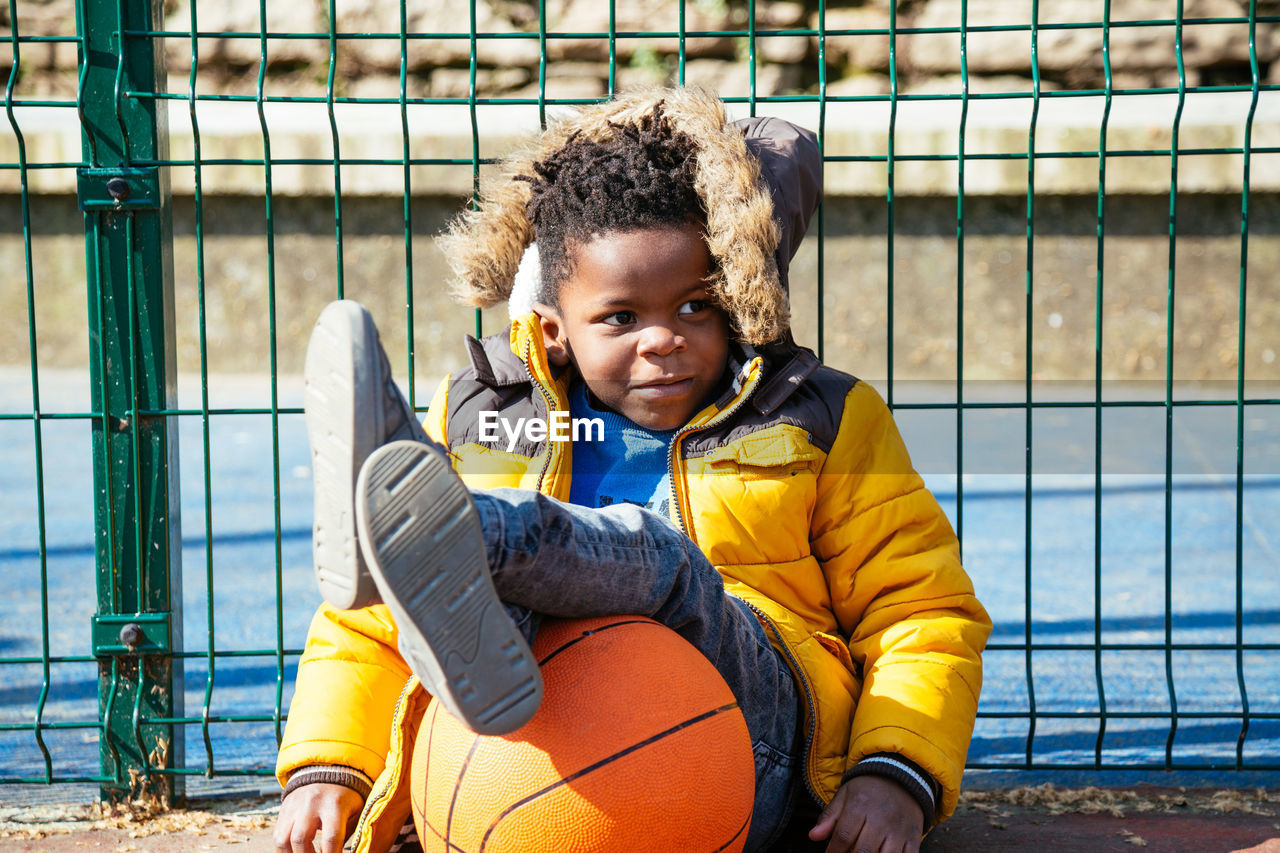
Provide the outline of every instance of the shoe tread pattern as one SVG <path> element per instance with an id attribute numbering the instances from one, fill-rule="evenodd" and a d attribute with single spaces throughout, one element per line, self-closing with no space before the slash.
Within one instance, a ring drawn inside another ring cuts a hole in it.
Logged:
<path id="1" fill-rule="evenodd" d="M 486 734 L 508 733 L 528 721 L 540 702 L 542 686 L 535 659 L 503 607 L 490 578 L 478 516 L 465 486 L 459 481 L 442 452 L 421 443 L 397 442 L 379 449 L 370 458 L 360 477 L 360 538 L 373 577 L 400 630 L 402 651 L 428 690 L 474 731 Z"/>
<path id="2" fill-rule="evenodd" d="M 367 402 L 356 397 L 366 386 L 363 380 L 368 372 L 366 338 L 369 332 L 365 312 L 353 303 L 333 303 L 322 312 L 309 341 L 304 369 L 304 408 L 311 447 L 314 488 L 314 570 L 321 593 L 332 605 L 343 610 L 362 606 L 375 599 L 375 589 L 357 545 L 353 496 L 358 470 L 357 458 L 362 461 L 369 449 L 368 433 L 380 428 L 377 422 L 366 423 L 356 418 Z"/>

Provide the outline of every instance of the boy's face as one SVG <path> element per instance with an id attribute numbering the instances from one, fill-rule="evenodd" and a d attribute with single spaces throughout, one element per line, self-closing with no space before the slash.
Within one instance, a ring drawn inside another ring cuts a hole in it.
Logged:
<path id="1" fill-rule="evenodd" d="M 717 385 L 728 359 L 729 325 L 726 314 L 714 305 L 705 280 L 710 270 L 710 256 L 699 226 L 692 224 L 599 234 L 572 248 L 573 273 L 561 283 L 558 309 L 537 305 L 549 359 L 556 364 L 574 364 L 594 396 L 614 411 L 647 429 L 664 430 L 682 427 Z"/>

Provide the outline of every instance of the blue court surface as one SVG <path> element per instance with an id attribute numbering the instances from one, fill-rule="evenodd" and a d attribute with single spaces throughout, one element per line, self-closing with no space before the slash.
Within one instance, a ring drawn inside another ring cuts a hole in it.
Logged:
<path id="1" fill-rule="evenodd" d="M 1242 410 L 1244 477 L 1237 507 L 1235 406 L 1176 406 L 1172 422 L 1172 497 L 1166 505 L 1166 413 L 1164 407 L 1104 408 L 1100 478 L 1095 472 L 1095 410 L 1090 406 L 1036 408 L 1031 421 L 1031 478 L 1026 477 L 1028 421 L 1024 407 L 966 409 L 958 448 L 955 411 L 913 407 L 916 403 L 953 400 L 954 388 L 895 387 L 896 416 L 916 463 L 962 535 L 965 563 L 995 623 L 968 779 L 977 785 L 1049 780 L 1064 784 L 1128 783 L 1274 785 L 1280 750 L 1280 406 L 1250 405 Z M 202 423 L 198 416 L 180 418 L 183 618 L 187 714 L 199 718 L 207 691 L 212 715 L 267 715 L 272 721 L 210 724 L 186 726 L 186 766 L 237 775 L 188 778 L 189 793 L 270 790 L 272 778 L 244 774 L 273 766 L 278 713 L 287 712 L 297 657 L 318 599 L 310 569 L 311 472 L 301 414 L 279 415 L 277 461 L 270 415 L 225 413 L 209 418 L 211 539 L 206 532 Z M 42 656 L 75 656 L 90 655 L 90 616 L 96 611 L 90 430 L 87 419 L 51 419 L 42 421 L 46 578 L 42 585 L 33 426 L 30 419 L 0 420 L 0 574 L 9 600 L 0 619 L 0 659 Z M 97 666 L 89 661 L 51 664 L 43 722 L 94 721 L 97 714 Z M 34 723 L 43 680 L 41 664 L 0 663 L 0 724 Z M 98 732 L 74 728 L 43 731 L 57 778 L 98 773 Z M 43 777 L 45 763 L 32 730 L 0 731 L 0 777 Z M 88 411 L 88 381 L 84 374 L 47 372 L 41 376 L 41 408 L 45 413 Z M 209 383 L 212 407 L 268 405 L 266 381 L 217 377 Z M 0 368 L 0 413 L 31 412 L 30 373 Z M 93 786 L 56 786 L 43 795 L 26 785 L 0 790 L 0 798 L 92 796 Z M 965 399 L 1022 402 L 1023 386 L 986 384 Z M 1092 401 L 1092 386 L 1046 388 L 1043 399 Z M 1234 399 L 1234 387 L 1177 389 L 1176 398 Z M 300 405 L 297 379 L 280 385 L 279 406 Z M 199 408 L 199 385 L 183 381 L 179 406 Z M 210 691 L 209 638 L 217 653 L 258 650 L 260 655 L 216 658 Z M 1163 386 L 1120 391 L 1149 401 L 1163 399 Z M 1250 398 L 1275 398 L 1274 389 L 1248 389 Z M 277 650 L 283 650 L 283 680 L 277 677 Z"/>

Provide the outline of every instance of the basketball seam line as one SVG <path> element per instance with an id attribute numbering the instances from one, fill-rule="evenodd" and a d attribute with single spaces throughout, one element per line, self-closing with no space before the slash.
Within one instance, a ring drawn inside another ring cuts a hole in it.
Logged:
<path id="1" fill-rule="evenodd" d="M 429 823 L 424 814 L 423 821 L 424 828 L 430 829 L 431 833 L 441 842 L 445 845 L 447 851 L 457 851 L 457 853 L 468 853 L 463 848 L 444 837 L 436 827 Z M 424 840 L 420 838 L 420 841 Z"/>
<path id="2" fill-rule="evenodd" d="M 439 712 L 440 703 L 434 702 L 430 705 L 432 714 L 431 719 L 427 724 L 427 736 L 426 765 L 423 769 L 423 787 L 422 804 L 420 808 L 423 827 L 430 830 L 440 840 L 449 846 L 448 840 L 435 826 L 431 824 L 428 818 L 426 805 L 428 801 L 430 780 L 430 762 L 434 737 L 434 724 Z"/>
<path id="3" fill-rule="evenodd" d="M 463 781 L 470 762 L 479 746 L 480 738 L 476 736 L 459 771 L 455 784 L 446 821 L 445 836 L 444 840 L 447 846 L 453 847 L 450 840 L 452 820 Z"/>
<path id="4" fill-rule="evenodd" d="M 657 733 L 622 750 L 560 779 L 540 790 L 528 795 L 507 807 L 494 818 L 481 840 L 480 853 L 484 851 L 491 833 L 506 816 L 523 805 L 549 792 L 576 780 L 611 762 L 695 724 L 718 715 L 738 708 L 738 703 L 735 701 L 697 715 L 664 731 Z"/>
<path id="5" fill-rule="evenodd" d="M 657 624 L 648 618 L 614 622 L 589 630 L 566 642 L 537 663 L 540 667 L 565 650 L 591 636 L 616 627 L 639 624 Z"/>
<path id="6" fill-rule="evenodd" d="M 743 824 L 735 834 L 724 844 L 720 847 L 716 849 L 713 853 L 720 853 L 730 847 L 743 833 L 749 826 L 753 817 L 754 803 L 752 813 L 749 813 Z"/>
<path id="7" fill-rule="evenodd" d="M 441 842 L 445 844 L 446 850 L 453 851 L 457 851 L 457 853 L 467 853 L 464 849 L 458 845 L 451 842 L 441 834 L 439 830 L 427 820 L 424 814 L 423 819 L 423 826 L 430 830 L 433 835 Z M 420 841 L 424 840 L 420 838 Z"/>
<path id="8" fill-rule="evenodd" d="M 445 845 L 447 851 L 457 851 L 457 853 L 467 853 L 462 847 L 448 840 L 429 820 L 424 810 L 422 820 L 424 828 L 429 829 L 434 836 Z"/>
<path id="9" fill-rule="evenodd" d="M 426 813 L 426 789 L 429 784 L 429 775 L 424 776 L 424 797 L 422 809 L 422 819 L 424 827 L 428 829 L 450 850 L 463 850 L 450 840 L 452 818 L 456 805 L 457 796 L 470 760 L 479 743 L 478 736 L 473 742 L 471 749 L 466 760 L 460 769 L 446 819 L 446 827 L 443 833 L 428 820 Z M 593 635 L 615 627 L 639 624 L 654 624 L 651 620 L 644 618 L 613 622 L 582 633 L 558 647 L 538 662 L 539 669 L 557 655 Z M 433 709 L 438 711 L 439 703 L 433 703 Z M 430 751 L 431 735 L 429 735 L 428 755 Z M 505 811 L 499 820 L 506 815 Z M 608 758 L 603 761 L 613 760 Z M 434 729 L 432 724 L 432 735 Z"/>

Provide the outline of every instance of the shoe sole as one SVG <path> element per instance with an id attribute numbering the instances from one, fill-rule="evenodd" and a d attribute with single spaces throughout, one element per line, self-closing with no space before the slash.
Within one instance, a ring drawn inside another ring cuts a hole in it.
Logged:
<path id="1" fill-rule="evenodd" d="M 468 491 L 442 452 L 417 442 L 399 441 L 382 446 L 371 455 L 360 472 L 356 501 L 358 538 L 371 574 L 398 627 L 401 652 L 430 693 L 468 727 L 479 734 L 500 735 L 519 729 L 534 715 L 542 699 L 543 684 L 536 660 L 498 597 L 491 579 L 477 511 Z"/>
<path id="2" fill-rule="evenodd" d="M 376 330 L 368 313 L 356 302 L 345 300 L 326 305 L 317 321 L 308 344 L 304 367 L 304 406 L 311 449 L 314 484 L 314 566 L 317 583 L 324 598 L 339 609 L 359 608 L 377 601 L 376 589 L 357 544 L 353 497 L 361 462 L 374 450 L 375 439 L 381 433 Z"/>

